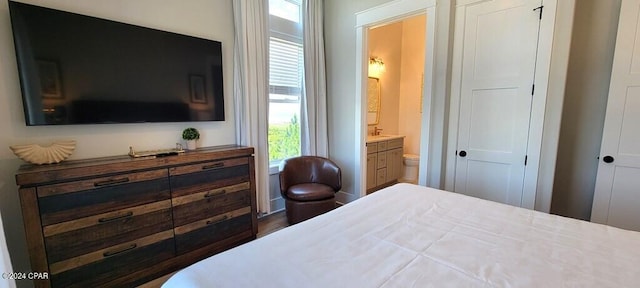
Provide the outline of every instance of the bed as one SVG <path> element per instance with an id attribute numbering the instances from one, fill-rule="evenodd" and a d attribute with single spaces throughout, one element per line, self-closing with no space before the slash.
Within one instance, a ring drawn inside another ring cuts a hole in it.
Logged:
<path id="1" fill-rule="evenodd" d="M 379 191 L 327 213 L 203 260 L 173 275 L 162 287 L 175 287 L 628 287 L 640 287 L 640 233 L 506 205 L 448 192 L 409 184 L 398 184 Z"/>

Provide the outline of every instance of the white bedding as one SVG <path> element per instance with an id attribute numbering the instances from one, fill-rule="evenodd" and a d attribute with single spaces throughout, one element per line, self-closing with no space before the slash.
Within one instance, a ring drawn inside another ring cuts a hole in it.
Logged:
<path id="1" fill-rule="evenodd" d="M 282 230 L 201 261 L 177 273 L 166 282 L 162 287 L 455 287 L 640 287 L 640 233 L 538 212 L 410 184 L 399 184 L 379 191 L 328 213 Z"/>

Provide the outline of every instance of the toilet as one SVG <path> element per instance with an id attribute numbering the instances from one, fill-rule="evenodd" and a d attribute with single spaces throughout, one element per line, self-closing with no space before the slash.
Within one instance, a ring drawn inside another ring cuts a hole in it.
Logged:
<path id="1" fill-rule="evenodd" d="M 418 183 L 419 156 L 414 154 L 403 154 L 403 163 L 404 169 L 403 176 L 400 182 L 416 184 Z"/>

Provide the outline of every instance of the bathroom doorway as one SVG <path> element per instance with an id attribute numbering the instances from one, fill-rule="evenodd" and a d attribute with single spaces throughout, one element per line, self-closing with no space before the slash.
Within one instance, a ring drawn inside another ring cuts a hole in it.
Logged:
<path id="1" fill-rule="evenodd" d="M 373 27 L 367 29 L 368 80 L 367 91 L 367 135 L 366 139 L 367 155 L 366 190 L 367 194 L 398 182 L 418 184 L 419 161 L 421 132 L 425 61 L 427 14 L 419 14 Z"/>
<path id="2" fill-rule="evenodd" d="M 372 158 L 369 152 L 376 151 L 380 157 L 380 145 L 367 150 L 367 138 L 376 127 L 367 121 L 368 109 L 367 93 L 371 80 L 368 76 L 370 60 L 385 62 L 384 55 L 379 51 L 370 51 L 368 40 L 375 29 L 399 23 L 417 16 L 423 16 L 425 20 L 423 25 L 422 60 L 408 58 L 404 61 L 410 61 L 422 68 L 422 73 L 418 74 L 419 97 L 418 104 L 410 105 L 422 115 L 409 126 L 403 126 L 404 131 L 400 129 L 400 123 L 408 118 L 400 119 L 401 107 L 400 97 L 402 92 L 408 89 L 406 84 L 401 92 L 400 83 L 402 72 L 402 39 L 399 37 L 400 50 L 395 53 L 389 53 L 389 57 L 384 66 L 384 71 L 377 79 L 381 86 L 380 109 L 393 108 L 397 116 L 393 118 L 388 118 L 393 124 L 387 128 L 377 126 L 382 136 L 399 136 L 408 129 L 412 131 L 411 135 L 417 135 L 413 140 L 409 139 L 408 145 L 413 145 L 417 148 L 419 156 L 419 166 L 424 167 L 431 165 L 429 153 L 421 151 L 429 151 L 433 137 L 430 133 L 432 118 L 434 117 L 432 101 L 433 91 L 435 54 L 445 52 L 442 45 L 438 45 L 438 53 L 436 49 L 435 33 L 436 13 L 435 1 L 411 0 L 404 1 L 393 1 L 356 14 L 356 82 L 356 133 L 356 151 L 355 160 L 356 164 L 355 179 L 356 198 L 365 196 L 368 189 L 373 184 L 371 177 L 367 177 L 367 172 L 376 169 L 375 177 L 384 178 L 388 181 L 389 174 L 383 169 L 379 169 L 371 163 Z M 404 177 L 404 154 L 412 154 L 404 152 L 404 137 L 399 137 L 403 139 L 400 145 L 397 140 L 389 139 L 382 144 L 382 149 L 393 150 L 398 146 L 403 147 L 401 151 L 390 151 L 384 154 L 388 156 L 375 159 L 383 165 L 392 165 L 386 171 L 392 170 L 391 177 L 395 177 L 399 180 Z M 388 75 L 398 73 L 395 93 L 397 98 L 396 103 L 385 103 L 389 98 L 388 93 L 385 88 Z M 421 170 L 416 181 L 421 185 L 428 185 L 426 169 Z M 388 112 L 380 110 L 381 117 L 379 124 L 386 126 L 385 121 Z M 444 84 L 444 78 L 439 77 L 437 83 Z M 448 12 L 448 7 L 442 6 L 442 10 Z M 393 61 L 397 61 L 392 69 L 391 65 Z M 404 108 L 409 102 L 403 102 Z M 399 174 L 394 175 L 393 171 Z"/>

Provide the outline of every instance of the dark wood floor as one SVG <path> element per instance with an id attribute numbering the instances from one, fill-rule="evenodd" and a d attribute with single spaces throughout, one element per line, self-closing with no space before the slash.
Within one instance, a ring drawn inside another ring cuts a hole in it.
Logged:
<path id="1" fill-rule="evenodd" d="M 279 212 L 273 213 L 269 215 L 261 217 L 258 221 L 258 230 L 257 237 L 259 238 L 279 230 L 288 226 L 285 211 L 281 211 Z"/>

